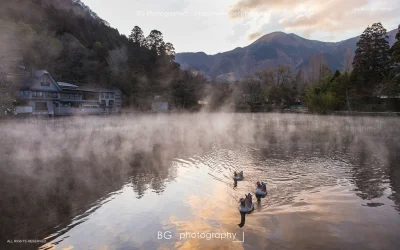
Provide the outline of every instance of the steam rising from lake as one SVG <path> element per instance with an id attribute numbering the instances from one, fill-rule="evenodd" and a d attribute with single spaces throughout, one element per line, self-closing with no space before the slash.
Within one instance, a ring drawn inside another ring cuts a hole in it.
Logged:
<path id="1" fill-rule="evenodd" d="M 392 191 L 399 191 L 399 156 L 400 148 L 398 118 L 388 117 L 349 117 L 279 114 L 242 114 L 217 113 L 213 114 L 165 114 L 99 117 L 70 117 L 54 119 L 21 119 L 1 121 L 0 137 L 1 145 L 0 154 L 1 196 L 3 200 L 1 208 L 1 239 L 20 238 L 42 239 L 50 234 L 52 228 L 82 213 L 91 204 L 106 194 L 117 190 L 127 181 L 131 182 L 138 198 L 142 198 L 148 188 L 162 195 L 170 182 L 177 178 L 178 174 L 172 163 L 176 158 L 187 159 L 215 152 L 215 147 L 227 149 L 242 147 L 259 150 L 265 158 L 278 154 L 286 154 L 292 157 L 334 157 L 332 152 L 350 153 L 350 164 L 367 166 L 379 163 L 382 173 L 392 173 Z M 373 181 L 356 184 L 360 191 L 359 196 L 364 199 L 379 197 L 383 194 L 382 185 Z M 243 168 L 236 158 L 224 173 L 210 172 L 218 180 L 229 183 L 230 173 Z M 361 175 L 368 175 L 368 168 L 354 173 Z M 398 193 L 393 199 L 399 205 Z M 311 154 L 304 156 L 304 151 Z"/>

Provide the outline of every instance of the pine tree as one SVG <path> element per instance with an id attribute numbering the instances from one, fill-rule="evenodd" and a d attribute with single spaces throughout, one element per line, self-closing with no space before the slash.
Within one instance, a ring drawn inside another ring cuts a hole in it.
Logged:
<path id="1" fill-rule="evenodd" d="M 167 42 L 165 45 L 165 53 L 167 57 L 168 57 L 170 61 L 174 61 L 175 59 L 175 49 L 172 43 Z"/>
<path id="2" fill-rule="evenodd" d="M 145 39 L 143 33 L 143 32 L 140 27 L 136 26 L 132 29 L 130 36 L 129 34 L 129 40 L 140 45 L 140 46 L 144 46 L 145 44 Z"/>
<path id="3" fill-rule="evenodd" d="M 146 37 L 146 42 L 147 48 L 151 50 L 156 51 L 158 55 L 163 54 L 165 51 L 165 43 L 163 40 L 163 36 L 161 32 L 157 30 L 152 30 L 149 35 L 150 36 Z"/>
<path id="4" fill-rule="evenodd" d="M 392 61 L 395 65 L 396 67 L 400 67 L 400 24 L 398 27 L 398 32 L 396 36 L 397 41 L 395 43 L 392 47 L 391 50 L 391 57 Z"/>
<path id="5" fill-rule="evenodd" d="M 357 91 L 361 97 L 370 97 L 374 96 L 374 91 L 381 83 L 388 71 L 389 53 L 389 45 L 386 34 L 386 30 L 381 23 L 374 23 L 372 26 L 367 28 L 360 37 L 360 39 L 357 44 L 355 55 L 353 62 L 353 72 L 352 76 L 356 86 Z"/>
<path id="6" fill-rule="evenodd" d="M 391 63 L 390 64 L 391 68 L 385 88 L 386 92 L 389 96 L 398 96 L 400 93 L 400 24 L 398 27 L 398 32 L 396 36 L 397 41 L 394 44 L 390 50 L 391 59 Z"/>

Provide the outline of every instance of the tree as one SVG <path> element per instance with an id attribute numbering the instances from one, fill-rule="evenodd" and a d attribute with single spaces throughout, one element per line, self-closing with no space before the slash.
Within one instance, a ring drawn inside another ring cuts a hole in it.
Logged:
<path id="1" fill-rule="evenodd" d="M 318 53 L 320 54 L 315 54 L 311 55 L 308 67 L 309 80 L 312 82 L 317 81 L 321 81 L 321 80 L 329 71 L 329 69 L 325 60 L 323 53 Z"/>
<path id="2" fill-rule="evenodd" d="M 330 112 L 337 109 L 340 104 L 340 102 L 337 96 L 336 80 L 340 78 L 340 73 L 336 72 L 335 74 L 330 74 L 320 81 L 317 82 L 310 87 L 306 91 L 306 103 L 308 108 L 311 112 L 324 113 Z"/>
<path id="3" fill-rule="evenodd" d="M 139 44 L 139 46 L 144 46 L 145 44 L 145 38 L 143 34 L 143 32 L 140 27 L 136 26 L 132 29 L 130 36 L 129 34 L 129 40 L 134 43 Z"/>
<path id="4" fill-rule="evenodd" d="M 392 97 L 398 96 L 400 93 L 400 24 L 398 27 L 398 32 L 396 36 L 397 41 L 394 44 L 390 50 L 391 59 L 390 66 L 390 72 L 387 78 L 385 85 L 385 93 Z"/>
<path id="5" fill-rule="evenodd" d="M 165 45 L 165 53 L 167 57 L 168 57 L 171 62 L 175 60 L 175 49 L 172 43 L 167 42 Z"/>
<path id="6" fill-rule="evenodd" d="M 381 83 L 388 71 L 389 51 L 389 45 L 386 34 L 386 30 L 381 23 L 374 23 L 371 27 L 367 27 L 366 29 L 360 37 L 360 39 L 357 43 L 357 47 L 353 62 L 353 81 L 355 82 L 357 91 L 362 97 L 374 97 L 374 92 Z"/>
<path id="7" fill-rule="evenodd" d="M 262 83 L 268 86 L 280 85 L 285 84 L 291 82 L 291 79 L 293 75 L 292 68 L 291 70 L 290 66 L 284 65 L 280 65 L 274 68 L 267 68 L 261 71 L 255 73 L 255 74 Z"/>
<path id="8" fill-rule="evenodd" d="M 12 88 L 10 82 L 7 81 L 6 73 L 4 67 L 3 68 L 4 62 L 3 64 L 4 58 L 0 56 L 0 117 L 4 116 L 5 115 L 10 115 L 13 109 L 13 97 L 14 99 Z"/>
<path id="9" fill-rule="evenodd" d="M 157 53 L 157 55 L 161 55 L 165 50 L 165 43 L 163 40 L 163 36 L 161 32 L 157 30 L 152 30 L 149 35 L 150 36 L 146 37 L 146 42 L 147 48 Z"/>
<path id="10" fill-rule="evenodd" d="M 126 47 L 123 47 L 110 51 L 107 60 L 110 69 L 113 74 L 117 76 L 122 75 L 127 69 L 127 62 L 128 58 L 127 49 Z"/>
<path id="11" fill-rule="evenodd" d="M 354 53 L 348 48 L 346 51 L 345 55 L 344 56 L 344 71 L 347 72 L 351 72 L 353 68 L 352 65 L 353 60 L 354 56 Z"/>
<path id="12" fill-rule="evenodd" d="M 390 50 L 391 54 L 391 58 L 393 63 L 394 63 L 396 67 L 400 67 L 400 24 L 398 27 L 398 33 L 396 35 L 396 40 L 397 40 Z"/>

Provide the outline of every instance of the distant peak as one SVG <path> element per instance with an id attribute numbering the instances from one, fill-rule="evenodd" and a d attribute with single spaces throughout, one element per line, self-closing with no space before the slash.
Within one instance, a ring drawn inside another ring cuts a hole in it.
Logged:
<path id="1" fill-rule="evenodd" d="M 264 35 L 258 39 L 254 42 L 252 43 L 254 44 L 258 43 L 275 41 L 280 42 L 284 40 L 291 39 L 289 38 L 294 36 L 292 34 L 288 34 L 284 32 L 280 31 L 276 31 L 265 35 Z"/>
<path id="2" fill-rule="evenodd" d="M 276 32 L 272 32 L 268 34 L 267 35 L 267 36 L 272 35 L 287 35 L 287 33 L 280 31 L 274 31 Z"/>

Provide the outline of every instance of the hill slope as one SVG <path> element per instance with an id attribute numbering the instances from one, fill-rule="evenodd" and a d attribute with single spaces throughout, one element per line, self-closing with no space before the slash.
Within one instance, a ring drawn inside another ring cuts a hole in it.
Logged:
<path id="1" fill-rule="evenodd" d="M 262 37 L 251 44 L 243 48 L 237 48 L 233 50 L 213 55 L 208 55 L 202 52 L 192 53 L 178 53 L 176 56 L 176 61 L 181 64 L 182 69 L 190 67 L 203 71 L 207 75 L 212 78 L 233 80 L 242 78 L 266 67 L 282 64 L 289 65 L 296 69 L 304 68 L 308 65 L 310 58 L 313 54 L 323 53 L 326 62 L 331 70 L 343 70 L 344 55 L 348 49 L 354 53 L 359 36 L 338 42 L 324 42 L 306 39 L 294 34 L 287 34 L 283 32 L 273 32 Z M 397 28 L 387 33 L 390 45 L 394 44 Z"/>

